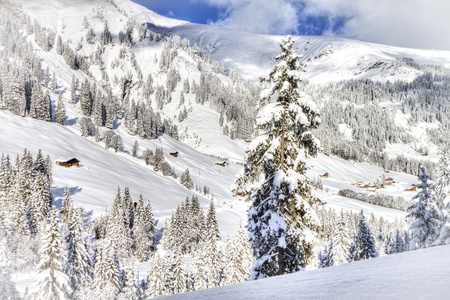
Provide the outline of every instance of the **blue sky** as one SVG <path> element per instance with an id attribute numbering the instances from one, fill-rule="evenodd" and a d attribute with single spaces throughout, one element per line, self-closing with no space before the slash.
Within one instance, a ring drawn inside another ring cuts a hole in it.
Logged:
<path id="1" fill-rule="evenodd" d="M 285 35 L 286 34 L 339 36 L 377 43 L 415 48 L 450 50 L 450 36 L 449 32 L 450 24 L 450 0 L 132 0 L 159 14 L 181 20 L 197 23 L 215 25 L 241 31 L 247 31 L 256 33 Z"/>

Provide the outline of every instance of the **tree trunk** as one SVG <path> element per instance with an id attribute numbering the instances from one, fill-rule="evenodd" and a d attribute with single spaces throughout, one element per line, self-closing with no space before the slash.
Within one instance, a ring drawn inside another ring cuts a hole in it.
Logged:
<path id="1" fill-rule="evenodd" d="M 285 171 L 284 162 L 284 152 L 285 152 L 284 148 L 284 144 L 285 128 L 285 115 L 283 115 L 282 120 L 282 128 L 281 145 L 281 154 L 280 165 L 280 169 L 283 171 Z"/>
<path id="2" fill-rule="evenodd" d="M 278 247 L 277 246 L 278 250 L 278 265 L 279 269 L 278 271 L 278 275 L 284 275 L 286 273 L 285 266 L 284 248 Z"/>

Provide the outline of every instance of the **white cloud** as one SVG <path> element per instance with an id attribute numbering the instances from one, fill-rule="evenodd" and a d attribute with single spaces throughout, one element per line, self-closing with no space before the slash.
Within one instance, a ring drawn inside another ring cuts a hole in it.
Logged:
<path id="1" fill-rule="evenodd" d="M 342 36 L 372 42 L 414 48 L 429 48 L 450 50 L 450 36 L 447 31 L 450 26 L 450 0 L 444 0 L 201 0 L 211 5 L 219 7 L 227 11 L 213 24 L 242 31 L 271 34 L 283 34 L 301 32 L 299 26 L 305 18 L 319 16 L 328 20 L 330 27 L 324 29 L 324 34 Z"/>
<path id="2" fill-rule="evenodd" d="M 345 16 L 348 20 L 342 28 L 335 32 L 331 31 L 328 33 L 372 42 L 416 48 L 430 48 L 450 50 L 450 37 L 447 33 L 450 26 L 450 19 L 447 15 L 450 11 L 450 1 L 446 0 L 308 0 L 303 14 L 326 14 L 330 20 Z"/>
<path id="3" fill-rule="evenodd" d="M 282 0 L 204 0 L 209 4 L 225 8 L 225 13 L 219 17 L 219 19 L 211 23 L 212 24 L 241 31 L 268 34 L 280 34 L 293 33 L 297 32 L 298 24 L 298 16 L 297 11 L 290 1 Z"/>

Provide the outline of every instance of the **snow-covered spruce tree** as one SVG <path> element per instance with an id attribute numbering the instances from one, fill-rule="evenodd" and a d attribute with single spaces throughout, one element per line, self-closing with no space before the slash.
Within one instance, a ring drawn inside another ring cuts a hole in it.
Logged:
<path id="1" fill-rule="evenodd" d="M 222 273 L 222 268 L 223 262 L 222 254 L 219 250 L 217 243 L 218 239 L 211 230 L 207 235 L 202 254 L 201 255 L 204 261 L 204 269 L 205 275 L 207 279 L 207 288 L 218 287 L 221 281 Z"/>
<path id="2" fill-rule="evenodd" d="M 57 211 L 54 206 L 50 214 L 49 223 L 44 233 L 40 254 L 41 259 L 38 267 L 39 273 L 36 281 L 35 290 L 30 295 L 29 299 L 65 299 L 64 293 L 71 293 L 68 277 L 62 270 L 64 261 L 62 241 L 59 233 L 60 228 L 57 216 Z"/>
<path id="3" fill-rule="evenodd" d="M 63 224 L 68 225 L 72 217 L 74 210 L 73 204 L 70 197 L 70 192 L 68 187 L 66 186 L 64 190 L 64 196 L 62 202 L 60 211 L 61 217 Z"/>
<path id="4" fill-rule="evenodd" d="M 143 160 L 145 161 L 146 165 L 148 165 L 153 162 L 153 151 L 147 148 L 147 149 L 144 150 L 142 156 Z"/>
<path id="5" fill-rule="evenodd" d="M 59 94 L 58 101 L 56 109 L 55 118 L 55 122 L 56 122 L 62 125 L 65 125 L 66 117 L 66 111 L 64 103 L 62 100 L 62 93 L 60 92 Z"/>
<path id="6" fill-rule="evenodd" d="M 119 288 L 119 270 L 117 264 L 115 264 L 112 256 L 104 249 L 103 245 L 98 244 L 96 254 L 96 261 L 94 269 L 94 280 L 92 283 L 94 292 L 98 299 L 115 299 L 117 295 Z M 110 244 L 108 247 L 112 247 Z"/>
<path id="7" fill-rule="evenodd" d="M 190 190 L 191 189 L 194 187 L 192 179 L 190 175 L 189 169 L 187 167 L 186 170 L 181 174 L 180 179 L 180 183 L 188 189 Z"/>
<path id="8" fill-rule="evenodd" d="M 442 223 L 440 219 L 440 214 L 437 205 L 436 194 L 432 191 L 435 190 L 435 185 L 428 182 L 429 177 L 425 172 L 423 165 L 419 165 L 420 172 L 418 179 L 422 182 L 417 186 L 421 190 L 411 199 L 413 200 L 417 199 L 417 202 L 408 207 L 409 214 L 405 217 L 410 223 L 411 238 L 409 246 L 410 250 L 414 250 L 431 246 L 438 237 L 440 228 Z"/>
<path id="9" fill-rule="evenodd" d="M 116 299 L 119 300 L 137 300 L 139 299 L 137 295 L 136 277 L 134 271 L 134 264 L 127 266 L 123 273 L 124 278 L 123 279 L 123 285 L 120 293 L 117 297 Z"/>
<path id="10" fill-rule="evenodd" d="M 174 294 L 183 293 L 188 291 L 185 268 L 181 255 L 174 253 L 170 258 L 171 267 L 170 268 L 171 272 L 170 273 L 171 292 Z"/>
<path id="11" fill-rule="evenodd" d="M 246 281 L 251 273 L 251 267 L 253 260 L 252 252 L 248 238 L 248 231 L 240 224 L 236 230 L 233 237 L 227 241 L 225 251 L 226 255 L 225 260 L 224 276 L 223 285 L 234 284 Z"/>
<path id="12" fill-rule="evenodd" d="M 333 256 L 334 264 L 337 265 L 347 263 L 348 252 L 351 242 L 350 234 L 349 233 L 348 228 L 345 223 L 345 219 L 343 210 L 341 210 L 336 226 L 335 234 L 333 236 Z"/>
<path id="13" fill-rule="evenodd" d="M 132 253 L 132 242 L 131 231 L 129 225 L 129 219 L 126 218 L 127 214 L 126 207 L 123 205 L 125 201 L 122 198 L 120 194 L 120 188 L 118 188 L 117 194 L 113 203 L 107 226 L 106 239 L 111 242 L 111 244 L 118 247 L 119 255 L 121 258 L 125 258 L 129 257 Z"/>
<path id="14" fill-rule="evenodd" d="M 252 203 L 249 212 L 247 227 L 250 233 L 250 240 L 256 260 L 253 266 L 253 273 L 249 279 L 256 279 L 300 271 L 312 257 L 314 237 L 313 231 L 317 221 L 316 207 L 321 201 L 312 195 L 310 183 L 304 175 L 307 168 L 306 159 L 310 156 L 316 156 L 318 143 L 310 131 L 318 126 L 320 121 L 315 103 L 299 92 L 300 79 L 297 74 L 301 70 L 299 62 L 300 56 L 293 52 L 294 41 L 289 37 L 281 43 L 281 54 L 274 58 L 278 63 L 270 73 L 268 78 L 262 80 L 272 84 L 261 100 L 261 104 L 256 123 L 261 135 L 253 141 L 252 149 L 247 152 L 247 161 L 248 167 L 244 175 L 237 180 L 237 188 L 252 184 L 253 191 L 250 196 Z"/>
<path id="15" fill-rule="evenodd" d="M 16 288 L 15 282 L 11 280 L 11 275 L 10 277 L 12 267 L 10 263 L 9 253 L 7 245 L 7 237 L 5 233 L 5 224 L 0 224 L 0 299 L 11 300 L 17 300 L 21 299 L 20 295 Z M 0 223 L 3 223 L 3 211 L 0 210 Z"/>
<path id="16" fill-rule="evenodd" d="M 442 224 L 439 235 L 437 239 L 434 243 L 435 245 L 444 244 L 450 244 L 450 153 L 447 149 L 447 151 L 443 153 L 438 165 L 437 177 L 436 182 L 436 196 L 438 203 L 438 208 L 440 209 Z"/>
<path id="17" fill-rule="evenodd" d="M 144 208 L 144 203 L 142 194 L 141 194 L 135 210 L 134 224 L 133 228 L 135 243 L 135 254 L 137 258 L 140 262 L 146 261 L 149 257 L 155 246 L 155 240 L 156 230 L 154 224 L 153 214 L 149 201 Z"/>
<path id="18" fill-rule="evenodd" d="M 388 235 L 385 239 L 385 253 L 387 254 L 391 254 L 400 253 L 405 251 L 405 246 L 403 238 L 399 230 L 397 228 L 395 235 L 396 236 L 390 235 Z"/>
<path id="19" fill-rule="evenodd" d="M 161 170 L 162 165 L 165 160 L 164 155 L 163 149 L 157 147 L 155 150 L 153 158 L 154 162 L 154 166 L 153 167 L 156 172 L 160 170 Z"/>
<path id="20" fill-rule="evenodd" d="M 149 281 L 148 292 L 148 296 L 152 298 L 155 297 L 159 297 L 169 295 L 171 294 L 170 282 L 168 277 L 169 275 L 167 263 L 167 259 L 165 256 L 155 255 L 152 260 L 147 274 Z"/>
<path id="21" fill-rule="evenodd" d="M 194 290 L 198 290 L 207 289 L 208 287 L 208 279 L 206 273 L 207 266 L 205 265 L 204 256 L 202 253 L 200 253 L 194 257 L 193 266 L 193 284 Z"/>
<path id="22" fill-rule="evenodd" d="M 67 245 L 67 261 L 64 267 L 64 271 L 69 277 L 69 283 L 72 290 L 72 295 L 75 299 L 79 296 L 83 286 L 92 280 L 93 273 L 91 260 L 85 243 L 83 237 L 83 228 L 81 211 L 78 209 L 74 210 L 70 216 L 68 229 L 68 233 L 65 238 Z"/>
<path id="23" fill-rule="evenodd" d="M 324 268 L 329 267 L 334 265 L 334 261 L 333 244 L 333 238 L 331 238 L 330 244 L 325 246 L 324 250 L 320 252 L 319 253 L 318 257 L 319 263 L 318 267 L 320 268 Z"/>
<path id="24" fill-rule="evenodd" d="M 138 141 L 135 141 L 134 145 L 133 143 L 132 152 L 131 150 L 132 157 L 137 157 L 137 153 L 139 150 L 139 145 Z"/>
<path id="25" fill-rule="evenodd" d="M 348 260 L 349 262 L 372 258 L 376 258 L 378 255 L 376 248 L 375 240 L 371 233 L 369 228 L 366 223 L 365 217 L 363 211 L 361 210 L 359 219 L 357 225 L 357 232 L 353 243 L 350 248 L 349 252 L 349 256 Z"/>
<path id="26" fill-rule="evenodd" d="M 217 241 L 220 239 L 220 232 L 214 204 L 211 200 L 209 209 L 207 213 L 206 224 L 206 234 L 207 238 L 212 238 Z"/>

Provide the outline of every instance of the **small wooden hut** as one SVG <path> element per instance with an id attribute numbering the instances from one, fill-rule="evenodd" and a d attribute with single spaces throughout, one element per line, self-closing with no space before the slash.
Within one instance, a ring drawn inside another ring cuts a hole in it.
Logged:
<path id="1" fill-rule="evenodd" d="M 80 167 L 79 166 L 79 162 L 80 162 L 77 158 L 73 157 L 61 157 L 55 161 L 57 165 L 68 168 L 74 166 Z"/>

